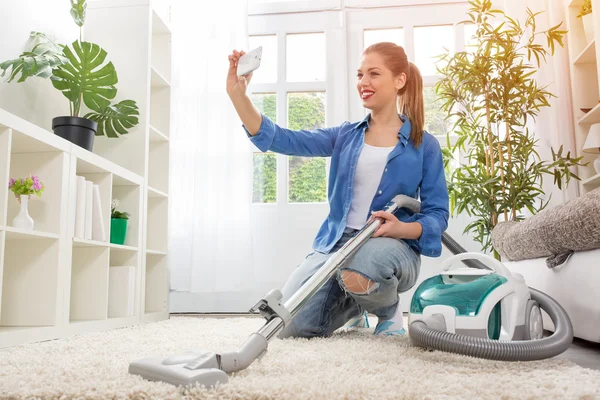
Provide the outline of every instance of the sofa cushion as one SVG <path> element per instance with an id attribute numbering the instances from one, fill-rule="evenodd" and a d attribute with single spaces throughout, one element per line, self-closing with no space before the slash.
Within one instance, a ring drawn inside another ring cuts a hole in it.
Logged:
<path id="1" fill-rule="evenodd" d="M 499 222 L 492 232 L 492 242 L 494 247 L 504 259 L 511 261 L 548 257 L 555 260 L 563 257 L 556 257 L 575 251 L 582 251 L 600 248 L 600 187 L 563 204 L 543 211 L 523 221 Z"/>

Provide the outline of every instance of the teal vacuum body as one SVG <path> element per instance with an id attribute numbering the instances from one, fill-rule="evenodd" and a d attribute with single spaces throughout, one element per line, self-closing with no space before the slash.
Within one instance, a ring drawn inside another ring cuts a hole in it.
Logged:
<path id="1" fill-rule="evenodd" d="M 572 342 L 573 328 L 566 312 L 557 302 L 547 295 L 527 285 L 522 275 L 512 272 L 501 262 L 487 255 L 473 252 L 461 252 L 446 259 L 441 265 L 441 273 L 425 280 L 416 288 L 411 301 L 409 312 L 409 336 L 412 343 L 418 346 L 482 358 L 507 361 L 526 361 L 550 358 L 566 350 Z M 547 313 L 555 325 L 555 332 L 545 338 L 541 309 Z M 448 237 L 445 237 L 449 248 L 460 247 Z"/>
<path id="2" fill-rule="evenodd" d="M 492 257 L 474 253 L 463 253 L 446 259 L 442 267 L 442 273 L 427 279 L 418 286 L 412 298 L 409 311 L 409 324 L 416 321 L 422 321 L 435 316 L 443 321 L 447 332 L 494 340 L 524 340 L 541 339 L 543 335 L 542 315 L 538 302 L 532 299 L 529 288 L 520 274 L 513 274 L 502 264 Z M 453 263 L 465 258 L 476 258 L 490 266 L 494 269 L 480 269 L 467 267 L 453 268 Z"/>

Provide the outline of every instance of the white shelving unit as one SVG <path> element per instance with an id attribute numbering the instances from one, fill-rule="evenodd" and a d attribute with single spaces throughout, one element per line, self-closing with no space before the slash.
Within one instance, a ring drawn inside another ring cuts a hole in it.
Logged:
<path id="1" fill-rule="evenodd" d="M 593 167 L 593 161 L 598 155 L 589 154 L 582 151 L 590 126 L 595 123 L 600 123 L 600 11 L 600 0 L 592 0 L 593 20 L 594 28 L 594 37 L 590 40 L 586 40 L 582 19 L 578 18 L 583 0 L 567 0 L 567 38 L 568 42 L 573 103 L 573 110 L 575 118 L 575 133 L 577 156 L 584 156 L 583 162 L 589 162 L 588 166 L 578 168 L 578 174 L 582 180 L 579 183 L 580 193 L 584 194 L 600 186 L 600 174 L 597 174 Z M 592 109 L 586 112 L 581 109 Z"/>
<path id="2" fill-rule="evenodd" d="M 169 169 L 171 32 L 168 22 L 168 8 L 156 5 L 153 0 L 102 0 L 89 3 L 83 39 L 102 45 L 115 66 L 119 78 L 117 99 L 135 99 L 140 111 L 140 124 L 126 135 L 116 138 L 96 136 L 93 153 L 81 148 L 27 121 L 0 109 L 0 348 L 25 343 L 52 339 L 79 333 L 117 328 L 169 318 L 168 305 L 168 235 Z M 76 176 L 83 176 L 99 186 L 107 241 L 74 238 L 77 184 Z M 110 267 L 135 266 L 135 311 L 133 316 L 110 318 L 108 312 Z M 7 187 L 10 177 L 26 176 L 30 173 L 39 175 L 46 188 L 42 198 L 32 197 L 29 204 L 29 212 L 35 222 L 34 231 L 28 232 L 12 227 L 12 221 L 19 210 L 19 204 Z M 109 243 L 110 207 L 112 198 L 120 199 L 119 209 L 130 213 L 126 244 L 120 245 Z"/>

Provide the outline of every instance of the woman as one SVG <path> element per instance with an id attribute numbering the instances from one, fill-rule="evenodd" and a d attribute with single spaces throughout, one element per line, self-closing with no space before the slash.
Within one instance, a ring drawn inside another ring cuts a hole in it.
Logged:
<path id="1" fill-rule="evenodd" d="M 416 66 L 409 61 L 403 48 L 393 43 L 382 42 L 371 45 L 363 52 L 357 73 L 357 90 L 364 106 L 371 111 L 362 121 L 351 123 L 347 121 L 334 127 L 297 131 L 281 128 L 255 109 L 245 91 L 253 73 L 237 78 L 237 60 L 245 53 L 234 50 L 229 57 L 230 66 L 227 79 L 227 92 L 243 124 L 243 128 L 250 139 L 261 151 L 271 151 L 289 155 L 331 157 L 328 195 L 330 212 L 317 234 L 313 244 L 313 250 L 294 271 L 282 290 L 284 303 L 326 262 L 329 257 L 351 238 L 372 218 L 381 218 L 384 222 L 373 235 L 303 307 L 281 333 L 279 337 L 326 337 L 345 324 L 353 326 L 352 319 L 365 319 L 367 311 L 378 317 L 375 335 L 401 335 L 405 333 L 399 293 L 407 291 L 415 285 L 420 271 L 421 255 L 436 257 L 441 255 L 441 238 L 448 221 L 448 196 L 440 146 L 436 138 L 424 130 L 424 112 L 422 78 Z M 421 199 L 421 212 L 415 215 L 401 208 L 393 214 L 380 211 L 398 193 Z"/>

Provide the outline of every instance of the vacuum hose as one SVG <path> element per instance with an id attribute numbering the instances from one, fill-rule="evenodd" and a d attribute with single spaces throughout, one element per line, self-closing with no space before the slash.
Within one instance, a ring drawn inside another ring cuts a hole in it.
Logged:
<path id="1" fill-rule="evenodd" d="M 538 302 L 540 308 L 547 312 L 554 324 L 555 330 L 551 336 L 535 340 L 511 341 L 501 341 L 450 333 L 429 327 L 425 321 L 414 321 L 409 328 L 409 337 L 414 344 L 419 346 L 486 359 L 508 361 L 529 361 L 550 358 L 562 353 L 570 347 L 573 339 L 573 329 L 572 324 L 565 310 L 553 299 L 544 293 L 530 287 L 531 298 Z M 467 251 L 444 233 L 446 237 L 444 242 L 455 255 Z M 431 316 L 431 326 L 439 325 L 439 320 Z M 482 263 L 477 263 L 479 268 L 483 267 L 487 269 Z"/>

